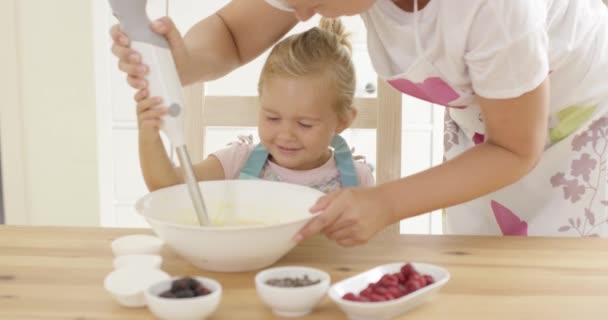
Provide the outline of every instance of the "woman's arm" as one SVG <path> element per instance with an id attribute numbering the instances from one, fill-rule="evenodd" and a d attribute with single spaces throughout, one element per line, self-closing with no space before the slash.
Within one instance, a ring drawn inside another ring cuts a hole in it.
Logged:
<path id="1" fill-rule="evenodd" d="M 341 190 L 323 197 L 311 208 L 311 212 L 323 212 L 301 229 L 294 239 L 298 241 L 307 238 L 321 231 L 329 238 L 337 241 L 340 245 L 349 246 L 364 243 L 386 226 L 406 218 L 465 202 L 495 191 L 520 179 L 532 170 L 543 152 L 547 134 L 549 102 L 549 82 L 547 78 L 543 83 L 533 90 L 519 97 L 511 99 L 479 99 L 486 127 L 486 141 L 474 147 L 451 160 L 422 172 L 372 188 L 354 188 Z"/>
<path id="2" fill-rule="evenodd" d="M 185 85 L 200 80 L 211 80 L 219 78 L 240 66 L 249 62 L 269 48 L 297 24 L 297 20 L 292 13 L 284 12 L 270 6 L 263 0 L 234 0 L 211 16 L 194 25 L 186 34 L 184 39 L 191 57 L 190 67 L 179 71 L 184 73 Z"/>
<path id="3" fill-rule="evenodd" d="M 269 48 L 290 30 L 298 22 L 293 14 L 281 11 L 270 6 L 263 0 L 233 0 L 217 12 L 195 24 L 186 34 L 183 38 L 171 20 L 165 18 L 155 22 L 151 25 L 153 30 L 167 38 L 176 64 L 182 85 L 187 85 L 197 81 L 217 79 L 253 59 Z M 148 71 L 141 63 L 141 57 L 138 52 L 128 47 L 130 41 L 125 34 L 121 32 L 119 26 L 115 24 L 110 31 L 113 39 L 112 53 L 119 58 L 119 69 L 127 73 L 129 85 L 137 89 L 142 89 L 146 87 L 147 83 L 144 78 Z"/>
<path id="4" fill-rule="evenodd" d="M 547 78 L 543 83 L 532 91 L 513 99 L 479 99 L 486 130 L 486 141 L 466 151 L 457 157 L 438 166 L 408 177 L 381 186 L 383 194 L 390 203 L 394 221 L 468 201 L 500 189 L 517 181 L 534 168 L 544 149 L 548 128 L 549 94 L 549 82 Z"/>

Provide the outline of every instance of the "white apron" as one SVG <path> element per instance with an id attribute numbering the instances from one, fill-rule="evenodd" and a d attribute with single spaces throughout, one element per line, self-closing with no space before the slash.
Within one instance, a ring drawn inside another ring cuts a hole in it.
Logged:
<path id="1" fill-rule="evenodd" d="M 444 232 L 451 234 L 472 234 L 538 236 L 599 236 L 608 237 L 607 191 L 608 145 L 608 80 L 598 77 L 598 83 L 605 83 L 599 90 L 606 92 L 603 99 L 563 105 L 565 103 L 576 102 L 576 98 L 552 100 L 552 111 L 548 141 L 540 162 L 530 173 L 517 182 L 485 196 L 446 209 L 444 221 Z M 444 143 L 446 160 L 451 159 L 484 140 L 485 130 L 479 107 L 473 93 L 460 91 L 445 80 L 441 73 L 431 62 L 421 45 L 417 30 L 418 26 L 415 16 L 414 28 L 417 56 L 406 72 L 392 76 L 387 81 L 396 89 L 406 94 L 446 107 Z M 554 106 L 563 103 L 558 109 Z"/>

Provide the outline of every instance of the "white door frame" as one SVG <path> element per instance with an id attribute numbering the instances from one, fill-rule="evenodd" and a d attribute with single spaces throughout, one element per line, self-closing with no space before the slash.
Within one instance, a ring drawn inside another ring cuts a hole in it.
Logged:
<path id="1" fill-rule="evenodd" d="M 0 30 L 5 30 L 4 46 L 0 53 L 0 91 L 4 101 L 0 106 L 0 141 L 2 168 L 2 176 L 5 223 L 10 224 L 30 224 L 30 219 L 27 198 L 27 183 L 25 165 L 23 114 L 20 96 L 20 73 L 18 19 L 19 8 L 17 0 L 5 0 L 0 3 Z"/>
<path id="2" fill-rule="evenodd" d="M 432 147 L 431 166 L 435 166 L 440 164 L 443 162 L 444 150 L 444 113 L 447 112 L 446 108 L 434 105 L 432 113 Z M 443 225 L 443 209 L 432 211 L 430 217 L 430 227 L 429 234 L 444 234 Z"/>
<path id="3" fill-rule="evenodd" d="M 106 227 L 111 227 L 116 226 L 116 218 L 113 207 L 114 197 L 113 174 L 114 174 L 112 150 L 112 130 L 111 126 L 112 120 L 111 94 L 110 79 L 110 68 L 117 68 L 110 63 L 111 56 L 110 51 L 111 39 L 109 35 L 110 23 L 110 9 L 107 1 L 91 0 L 93 3 L 92 7 L 95 74 L 96 90 L 96 108 L 98 169 L 100 225 Z"/>

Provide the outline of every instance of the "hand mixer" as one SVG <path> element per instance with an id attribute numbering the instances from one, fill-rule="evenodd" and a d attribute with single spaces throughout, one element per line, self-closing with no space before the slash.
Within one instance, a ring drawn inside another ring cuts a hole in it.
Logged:
<path id="1" fill-rule="evenodd" d="M 182 129 L 183 123 L 184 101 L 181 90 L 181 85 L 169 45 L 165 38 L 150 29 L 150 21 L 146 12 L 147 0 L 109 0 L 114 16 L 118 19 L 122 30 L 131 39 L 131 47 L 141 54 L 142 62 L 148 65 L 149 71 L 147 76 L 149 95 L 153 97 L 161 97 L 168 107 L 168 113 L 163 118 L 163 124 L 161 129 L 169 138 L 176 150 L 192 202 L 200 225 L 210 225 L 210 223 L 202 196 L 192 168 L 191 161 L 186 147 Z"/>

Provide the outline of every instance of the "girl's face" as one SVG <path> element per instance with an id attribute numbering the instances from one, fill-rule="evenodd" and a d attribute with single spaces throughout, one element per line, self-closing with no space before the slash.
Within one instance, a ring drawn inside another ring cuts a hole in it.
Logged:
<path id="1" fill-rule="evenodd" d="M 331 155 L 329 146 L 334 135 L 339 133 L 347 127 L 349 121 L 344 117 L 340 117 L 334 108 L 335 94 L 326 80 L 321 76 L 311 76 L 292 78 L 287 77 L 271 76 L 266 80 L 261 93 L 261 109 L 259 115 L 259 125 L 258 129 L 261 141 L 271 155 L 271 160 L 281 166 L 295 170 L 307 170 L 319 167 L 327 161 Z"/>
<path id="2" fill-rule="evenodd" d="M 334 18 L 342 16 L 352 16 L 367 11 L 373 4 L 377 0 L 278 0 L 294 10 L 295 16 L 301 21 L 305 21 L 307 20 L 316 14 L 329 18 Z"/>

